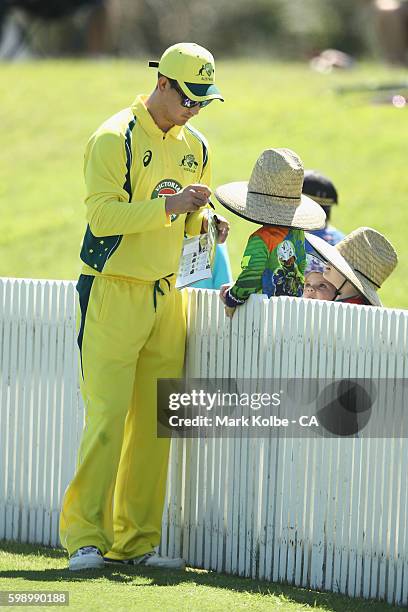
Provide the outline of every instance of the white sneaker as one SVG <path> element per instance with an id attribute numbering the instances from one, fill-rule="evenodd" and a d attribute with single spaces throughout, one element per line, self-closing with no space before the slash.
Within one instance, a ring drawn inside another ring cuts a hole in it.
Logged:
<path id="1" fill-rule="evenodd" d="M 154 550 L 145 554 L 131 559 L 121 560 L 111 559 L 105 556 L 104 559 L 108 564 L 137 565 L 164 569 L 185 570 L 185 561 L 180 558 L 171 558 L 159 556 Z"/>
<path id="2" fill-rule="evenodd" d="M 100 569 L 104 567 L 104 560 L 102 555 L 100 551 L 97 547 L 93 546 L 86 546 L 80 548 L 72 555 L 69 560 L 69 569 L 74 571 L 92 569 Z"/>

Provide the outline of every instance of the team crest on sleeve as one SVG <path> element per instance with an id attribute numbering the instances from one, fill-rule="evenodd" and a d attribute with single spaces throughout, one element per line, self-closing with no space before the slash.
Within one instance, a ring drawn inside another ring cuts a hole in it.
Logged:
<path id="1" fill-rule="evenodd" d="M 182 190 L 182 185 L 178 182 L 172 179 L 166 179 L 159 182 L 154 189 L 151 195 L 151 199 L 154 199 L 158 197 L 164 197 L 175 194 Z M 174 214 L 170 218 L 172 223 L 178 218 L 179 214 Z"/>

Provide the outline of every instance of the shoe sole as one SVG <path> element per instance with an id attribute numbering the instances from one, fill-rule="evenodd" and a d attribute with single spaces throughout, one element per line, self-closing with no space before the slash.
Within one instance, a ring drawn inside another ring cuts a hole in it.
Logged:
<path id="1" fill-rule="evenodd" d="M 160 564 L 150 564 L 148 563 L 140 565 L 143 567 L 158 569 L 183 570 L 185 570 L 186 566 L 185 562 L 177 561 L 179 560 L 174 560 L 174 563 Z"/>
<path id="2" fill-rule="evenodd" d="M 80 571 L 94 569 L 100 569 L 104 568 L 105 564 L 103 559 L 96 559 L 94 560 L 90 560 L 86 561 L 82 560 L 77 562 L 70 562 L 69 566 L 69 570 L 74 571 Z"/>
<path id="3" fill-rule="evenodd" d="M 112 559 L 104 557 L 104 562 L 109 565 L 109 564 L 120 565 L 132 565 L 134 564 L 128 563 L 124 560 Z"/>
<path id="4" fill-rule="evenodd" d="M 137 566 L 142 567 L 146 567 L 156 569 L 166 569 L 183 570 L 187 567 L 184 561 L 182 562 L 178 560 L 174 560 L 174 563 L 159 565 L 161 564 L 153 564 L 145 563 L 135 564 L 126 562 L 126 560 L 121 560 L 106 558 L 105 556 L 104 560 L 107 565 L 117 565 L 137 567 Z"/>

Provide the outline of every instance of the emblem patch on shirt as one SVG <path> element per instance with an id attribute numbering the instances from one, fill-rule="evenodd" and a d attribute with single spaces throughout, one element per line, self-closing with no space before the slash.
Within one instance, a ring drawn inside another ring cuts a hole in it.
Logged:
<path id="1" fill-rule="evenodd" d="M 173 195 L 177 193 L 183 189 L 182 185 L 176 181 L 172 179 L 166 179 L 159 182 L 154 189 L 151 195 L 151 199 L 154 199 L 158 197 L 165 197 L 169 195 Z M 170 218 L 172 223 L 178 218 L 179 214 L 174 214 Z"/>
<path id="2" fill-rule="evenodd" d="M 242 259 L 241 264 L 241 268 L 244 269 L 248 267 L 250 262 L 251 256 L 244 256 Z"/>
<path id="3" fill-rule="evenodd" d="M 198 166 L 198 162 L 195 159 L 194 155 L 192 154 L 188 154 L 184 156 L 179 165 L 182 166 L 184 170 L 191 172 L 195 172 Z"/>

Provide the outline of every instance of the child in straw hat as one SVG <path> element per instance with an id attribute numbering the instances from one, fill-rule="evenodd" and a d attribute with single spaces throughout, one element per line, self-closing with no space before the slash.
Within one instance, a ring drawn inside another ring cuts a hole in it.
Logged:
<path id="1" fill-rule="evenodd" d="M 324 259 L 326 263 L 323 274 L 324 278 L 336 287 L 336 291 L 332 300 L 336 301 L 363 305 L 382 306 L 377 291 L 395 268 L 398 262 L 397 254 L 391 243 L 380 232 L 368 227 L 360 227 L 349 234 L 340 242 L 336 246 L 332 246 L 320 238 L 307 233 L 306 238 L 318 255 Z"/>
<path id="2" fill-rule="evenodd" d="M 227 316 L 232 317 L 235 309 L 245 303 L 252 293 L 263 293 L 269 296 L 302 296 L 306 261 L 304 231 L 324 227 L 325 214 L 322 208 L 310 198 L 302 193 L 304 173 L 303 165 L 298 155 L 289 149 L 266 149 L 258 159 L 254 167 L 249 181 L 235 182 L 223 185 L 216 189 L 215 194 L 220 203 L 236 215 L 263 226 L 250 236 L 241 263 L 242 272 L 233 286 L 224 284 L 220 291 L 220 296 L 225 305 Z"/>

